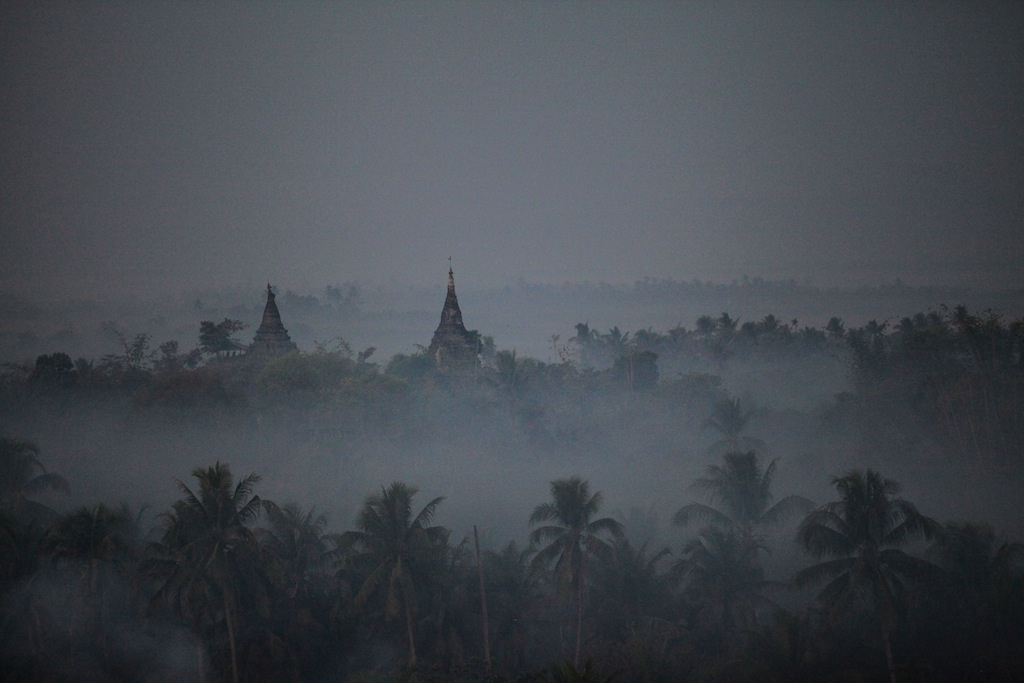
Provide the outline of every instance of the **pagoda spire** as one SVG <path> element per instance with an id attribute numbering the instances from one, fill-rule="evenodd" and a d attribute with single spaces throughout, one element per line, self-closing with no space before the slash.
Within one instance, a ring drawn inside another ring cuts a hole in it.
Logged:
<path id="1" fill-rule="evenodd" d="M 290 337 L 282 322 L 279 310 L 276 304 L 275 295 L 269 281 L 267 287 L 267 298 L 260 326 L 257 330 L 252 344 L 250 348 L 250 353 L 265 355 L 278 355 L 297 350 L 297 347 Z"/>
<path id="2" fill-rule="evenodd" d="M 450 262 L 448 275 L 447 292 L 439 324 L 434 333 L 428 351 L 439 365 L 445 365 L 452 361 L 458 362 L 475 361 L 479 350 L 478 335 L 467 330 L 464 323 L 455 288 L 453 269 Z"/>

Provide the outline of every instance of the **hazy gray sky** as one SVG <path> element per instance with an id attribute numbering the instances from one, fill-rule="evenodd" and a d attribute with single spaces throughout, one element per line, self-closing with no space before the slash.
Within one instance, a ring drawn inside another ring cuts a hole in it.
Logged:
<path id="1" fill-rule="evenodd" d="M 6 2 L 0 5 L 0 212 L 3 290 L 52 296 L 143 294 L 222 284 L 270 281 L 294 289 L 352 280 L 370 284 L 443 282 L 451 254 L 461 286 L 492 286 L 511 282 L 630 281 L 647 276 L 728 281 L 745 275 L 805 280 L 821 285 L 892 281 L 1024 286 L 1024 3 L 717 2 L 458 2 L 360 3 Z"/>

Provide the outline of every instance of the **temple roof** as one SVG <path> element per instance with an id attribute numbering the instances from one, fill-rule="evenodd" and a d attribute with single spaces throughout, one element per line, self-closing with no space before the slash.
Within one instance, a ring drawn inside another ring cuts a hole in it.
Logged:
<path id="1" fill-rule="evenodd" d="M 291 339 L 281 320 L 281 316 L 275 301 L 275 295 L 269 282 L 267 288 L 267 299 L 261 323 L 257 330 L 252 344 L 250 348 L 250 353 L 259 353 L 267 355 L 277 355 L 297 350 L 297 346 Z"/>

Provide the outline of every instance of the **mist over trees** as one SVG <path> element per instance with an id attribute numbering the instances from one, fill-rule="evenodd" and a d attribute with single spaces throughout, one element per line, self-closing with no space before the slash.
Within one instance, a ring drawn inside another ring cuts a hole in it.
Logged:
<path id="1" fill-rule="evenodd" d="M 1024 675 L 1018 644 L 1024 634 L 1024 462 L 1024 320 L 950 304 L 894 317 L 819 312 L 817 325 L 770 313 L 726 313 L 720 303 L 660 331 L 647 323 L 599 324 L 583 315 L 546 331 L 543 356 L 505 345 L 463 300 L 467 320 L 481 331 L 480 361 L 468 367 L 441 366 L 421 345 L 382 355 L 386 340 L 348 341 L 343 322 L 358 323 L 364 292 L 338 285 L 315 297 L 280 295 L 277 305 L 292 332 L 310 310 L 335 322 L 330 335 L 293 353 L 257 358 L 242 353 L 259 308 L 236 310 L 207 298 L 187 304 L 191 324 L 174 340 L 110 323 L 105 350 L 90 356 L 58 347 L 5 365 L 0 380 L 0 666 L 10 680 L 647 680 L 963 680 L 979 671 L 1009 680 Z M 696 284 L 644 282 L 634 288 L 656 299 Z M 746 287 L 771 292 L 771 283 L 738 283 L 733 293 Z M 418 336 L 426 344 L 436 311 Z"/>

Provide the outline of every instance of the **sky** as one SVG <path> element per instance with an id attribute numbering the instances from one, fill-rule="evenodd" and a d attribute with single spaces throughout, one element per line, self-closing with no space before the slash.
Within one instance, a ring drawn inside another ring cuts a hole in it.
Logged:
<path id="1" fill-rule="evenodd" d="M 197 288 L 267 282 L 294 291 L 353 280 L 367 286 L 443 286 L 451 256 L 460 287 L 500 287 L 511 283 L 630 282 L 646 277 L 729 282 L 744 276 L 842 286 L 893 282 L 1017 288 L 1024 282 L 1024 2 L 938 2 L 23 2 L 0 3 L 0 286 L 7 293 L 44 298 L 154 296 Z"/>

